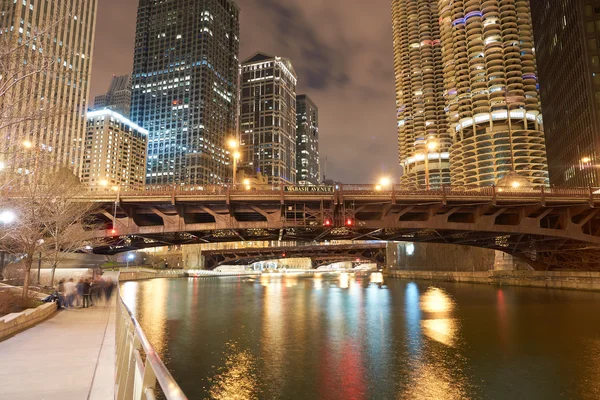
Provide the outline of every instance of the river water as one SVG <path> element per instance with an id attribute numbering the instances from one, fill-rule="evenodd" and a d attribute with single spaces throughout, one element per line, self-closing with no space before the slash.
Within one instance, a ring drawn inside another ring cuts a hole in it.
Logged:
<path id="1" fill-rule="evenodd" d="M 451 283 L 413 282 L 373 274 L 369 277 L 357 277 L 351 274 L 311 276 L 277 275 L 249 278 L 226 277 L 212 278 L 164 279 L 123 283 L 122 295 L 175 378 L 190 399 L 595 399 L 600 399 L 600 293 Z"/>

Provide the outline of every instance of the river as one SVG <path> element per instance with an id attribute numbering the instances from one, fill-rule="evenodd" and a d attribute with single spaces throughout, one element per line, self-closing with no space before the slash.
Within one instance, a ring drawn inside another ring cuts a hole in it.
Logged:
<path id="1" fill-rule="evenodd" d="M 436 282 L 414 282 L 391 278 L 385 279 L 378 273 L 365 278 L 350 274 L 294 275 L 174 279 L 160 279 L 123 283 L 122 295 L 172 374 L 190 399 L 582 399 L 600 399 L 600 293 Z"/>

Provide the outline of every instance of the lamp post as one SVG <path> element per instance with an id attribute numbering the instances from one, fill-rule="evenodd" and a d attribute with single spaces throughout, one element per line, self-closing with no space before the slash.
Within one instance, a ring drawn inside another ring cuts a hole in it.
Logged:
<path id="1" fill-rule="evenodd" d="M 241 155 L 237 149 L 238 149 L 239 145 L 238 141 L 235 139 L 230 139 L 228 142 L 228 146 L 231 150 L 231 152 L 233 160 L 233 168 L 232 185 L 234 188 L 236 184 L 237 162 L 239 158 L 240 160 Z"/>
<path id="2" fill-rule="evenodd" d="M 111 187 L 112 191 L 116 192 L 116 196 L 114 204 L 112 220 L 112 233 L 116 233 L 116 217 L 117 207 L 120 197 L 120 186 L 116 185 L 115 185 Z M 108 187 L 109 182 L 107 179 L 103 179 L 99 181 L 99 184 L 104 187 Z"/>
<path id="3" fill-rule="evenodd" d="M 128 254 L 126 260 L 126 267 L 128 270 L 129 266 L 130 261 L 134 260 L 135 256 L 134 254 Z"/>
<path id="4" fill-rule="evenodd" d="M 0 224 L 4 225 L 8 225 L 15 221 L 17 217 L 16 216 L 16 215 L 13 211 L 9 210 L 2 210 L 4 211 L 0 211 Z M 4 250 L 0 250 L 0 279 L 4 278 L 3 277 L 3 272 L 5 264 L 5 254 L 6 254 Z"/>
<path id="5" fill-rule="evenodd" d="M 438 141 L 434 139 L 427 139 L 426 144 L 426 150 L 423 154 L 424 158 L 425 174 L 425 185 L 427 191 L 430 185 L 429 168 L 429 155 L 430 151 L 436 150 L 439 145 Z M 440 169 L 441 171 L 441 155 L 439 158 Z"/>
<path id="6" fill-rule="evenodd" d="M 391 181 L 389 177 L 381 177 L 378 184 L 375 186 L 376 191 L 380 191 L 387 187 L 391 184 Z"/>

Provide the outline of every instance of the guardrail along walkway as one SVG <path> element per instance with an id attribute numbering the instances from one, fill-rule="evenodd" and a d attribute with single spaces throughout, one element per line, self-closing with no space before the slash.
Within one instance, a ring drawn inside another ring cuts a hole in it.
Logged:
<path id="1" fill-rule="evenodd" d="M 106 400 L 114 398 L 115 350 L 115 295 L 110 304 L 105 306 L 96 306 L 86 309 L 62 310 L 49 319 L 0 343 L 0 399 L 22 400 L 39 399 L 49 400 L 80 399 Z"/>

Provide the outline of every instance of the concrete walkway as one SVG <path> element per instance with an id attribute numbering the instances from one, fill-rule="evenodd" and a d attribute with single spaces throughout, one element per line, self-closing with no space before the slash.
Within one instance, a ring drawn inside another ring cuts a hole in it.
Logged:
<path id="1" fill-rule="evenodd" d="M 49 319 L 0 343 L 0 399 L 27 400 L 81 399 L 106 400 L 114 399 L 115 349 L 115 295 L 109 305 L 92 307 L 85 309 L 62 310 Z"/>

